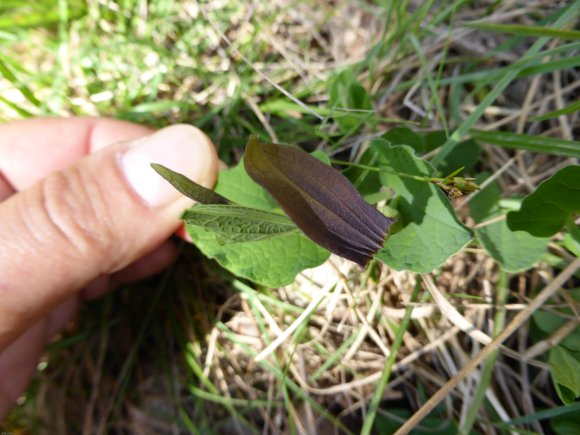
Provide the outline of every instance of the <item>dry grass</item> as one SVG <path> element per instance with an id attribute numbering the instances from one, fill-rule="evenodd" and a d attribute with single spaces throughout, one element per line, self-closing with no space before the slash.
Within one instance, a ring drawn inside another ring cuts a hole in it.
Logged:
<path id="1" fill-rule="evenodd" d="M 474 244 L 448 260 L 436 273 L 425 275 L 396 271 L 377 264 L 362 273 L 351 263 L 335 257 L 316 269 L 304 271 L 290 287 L 258 290 L 232 277 L 188 247 L 177 265 L 161 279 L 121 291 L 87 307 L 79 320 L 48 351 L 27 403 L 13 414 L 9 428 L 30 427 L 38 433 L 332 433 L 359 432 L 408 305 L 414 308 L 379 409 L 379 421 L 404 421 L 437 393 L 443 400 L 428 423 L 442 430 L 453 421 L 461 426 L 469 417 L 481 378 L 492 376 L 472 430 L 488 434 L 509 432 L 490 422 L 507 421 L 560 405 L 552 386 L 544 353 L 574 330 L 580 321 L 578 304 L 554 283 L 570 287 L 570 277 L 579 265 L 571 254 L 552 242 L 549 254 L 573 265 L 566 270 L 544 260 L 527 272 L 507 275 L 484 250 Z M 83 62 L 70 62 L 52 86 L 37 88 L 40 99 L 60 96 L 47 105 L 50 113 L 118 115 L 159 125 L 196 119 L 212 136 L 225 158 L 237 159 L 248 130 L 263 129 L 275 140 L 303 142 L 352 159 L 360 155 L 371 138 L 393 127 L 391 122 L 380 122 L 379 129 L 336 140 L 337 128 L 331 119 L 308 115 L 317 104 L 324 105 L 328 98 L 325 84 L 334 69 L 360 62 L 380 39 L 384 23 L 380 7 L 360 2 L 287 2 L 279 0 L 241 5 L 226 1 L 206 4 L 183 0 L 153 26 L 152 46 L 132 44 L 130 50 L 108 51 L 117 43 L 127 46 L 113 19 L 92 24 L 105 50 L 100 52 L 82 38 L 86 27 L 72 25 L 64 58 L 88 52 Z M 420 39 L 428 70 L 424 70 L 419 54 L 395 39 L 358 74 L 362 82 L 377 98 L 375 109 L 380 117 L 418 123 L 417 128 L 442 129 L 474 112 L 486 91 L 473 82 L 465 85 L 461 100 L 453 103 L 453 86 L 439 85 L 436 97 L 426 83 L 427 76 L 455 77 L 470 59 L 486 58 L 485 67 L 491 69 L 516 62 L 531 44 L 530 38 L 493 54 L 510 36 L 461 27 L 456 24 L 479 19 L 494 23 L 533 24 L 530 16 L 544 17 L 566 3 L 547 0 L 523 2 L 503 1 L 490 13 L 485 13 L 497 2 L 485 1 L 458 8 L 451 28 L 448 19 L 431 26 L 432 37 Z M 476 127 L 572 139 L 578 136 L 579 112 L 547 121 L 532 121 L 535 115 L 563 107 L 579 98 L 579 70 L 566 69 L 517 79 L 485 112 Z M 526 194 L 559 168 L 578 161 L 557 156 L 507 150 L 484 144 L 475 172 L 491 172 L 506 198 Z M 560 313 L 564 305 L 575 313 L 560 330 L 540 342 L 532 342 L 530 318 L 543 294 L 544 310 Z M 63 58 L 47 55 L 46 42 L 54 33 L 42 30 L 23 42 L 25 49 L 38 45 L 28 56 L 18 55 L 23 46 L 15 43 L 12 54 L 32 70 L 44 71 L 63 62 Z M 264 104 L 283 94 L 296 104 L 282 116 L 264 111 Z M 22 108 L 35 110 L 20 92 L 7 91 L 11 84 L 0 81 L 0 94 Z M 130 25 L 147 36 L 155 8 L 143 2 L 143 15 Z M 453 200 L 457 214 L 470 226 L 468 197 Z M 518 428 L 538 433 L 550 432 L 546 424 L 534 420 Z M 409 32 L 416 32 L 443 8 L 432 7 L 421 23 L 410 23 Z M 494 352 L 495 364 L 485 369 L 481 357 Z M 456 113 L 439 113 L 437 101 L 456 109 Z M 202 44 L 198 57 L 192 57 L 187 44 Z M 22 116 L 4 107 L 1 116 L 6 119 Z M 420 288 L 420 301 L 409 300 L 415 287 Z M 423 2 L 411 0 L 408 7 L 412 11 Z M 158 108 L 157 101 L 180 102 Z M 557 48 L 563 42 L 554 38 L 549 48 Z M 115 2 L 102 2 L 113 12 Z"/>

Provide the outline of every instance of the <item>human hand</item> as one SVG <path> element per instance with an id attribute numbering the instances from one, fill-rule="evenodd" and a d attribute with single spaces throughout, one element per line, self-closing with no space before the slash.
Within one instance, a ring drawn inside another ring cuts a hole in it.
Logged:
<path id="1" fill-rule="evenodd" d="M 175 248 L 167 239 L 179 227 L 178 214 L 192 202 L 179 194 L 149 167 L 150 162 L 160 163 L 181 173 L 207 187 L 213 187 L 217 174 L 218 160 L 213 146 L 207 137 L 194 127 L 181 125 L 169 127 L 152 134 L 152 130 L 130 123 L 98 118 L 53 118 L 30 120 L 0 125 L 0 421 L 24 391 L 33 376 L 40 356 L 47 341 L 74 317 L 80 302 L 101 295 L 111 286 L 144 278 L 160 271 L 175 258 Z"/>

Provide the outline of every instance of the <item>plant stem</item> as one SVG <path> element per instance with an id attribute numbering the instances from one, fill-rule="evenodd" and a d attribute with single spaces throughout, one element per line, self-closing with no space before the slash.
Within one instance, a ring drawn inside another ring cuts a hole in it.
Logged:
<path id="1" fill-rule="evenodd" d="M 381 165 L 380 168 L 375 167 L 357 163 L 355 163 L 332 159 L 331 163 L 343 165 L 347 165 L 361 169 L 367 170 L 375 172 L 384 172 L 395 175 L 400 177 L 413 179 L 417 181 L 426 182 L 430 183 L 443 181 L 443 178 L 430 177 L 420 176 L 398 172 Z"/>

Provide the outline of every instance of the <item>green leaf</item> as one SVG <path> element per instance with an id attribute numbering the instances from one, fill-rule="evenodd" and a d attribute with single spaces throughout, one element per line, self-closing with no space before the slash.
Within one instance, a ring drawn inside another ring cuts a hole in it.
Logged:
<path id="1" fill-rule="evenodd" d="M 567 422 L 575 421 L 579 430 L 576 430 L 560 432 L 556 431 L 556 433 L 563 435 L 567 435 L 575 433 L 580 433 L 580 413 L 578 412 L 580 409 L 580 403 L 577 402 L 572 404 L 554 407 L 537 411 L 529 414 L 506 421 L 496 421 L 491 423 L 500 427 L 503 427 L 500 425 L 520 425 L 545 420 L 549 420 L 553 428 L 555 422 L 563 422 L 565 427 Z"/>
<path id="2" fill-rule="evenodd" d="M 399 212 L 399 223 L 403 228 L 398 232 L 393 233 L 388 237 L 383 248 L 376 257 L 398 271 L 406 269 L 421 273 L 427 273 L 440 266 L 451 256 L 458 252 L 471 241 L 473 235 L 471 230 L 459 222 L 446 196 L 436 187 L 430 183 L 401 177 L 385 172 L 389 170 L 407 174 L 431 177 L 435 170 L 431 164 L 415 156 L 413 149 L 407 146 L 398 146 L 390 147 L 386 141 L 378 139 L 380 147 L 379 165 L 386 170 L 380 173 L 380 179 L 385 187 L 394 189 L 399 196 L 395 205 Z"/>
<path id="3" fill-rule="evenodd" d="M 329 252 L 315 244 L 300 232 L 292 233 L 264 240 L 224 245 L 220 244 L 215 234 L 209 233 L 197 226 L 186 224 L 186 228 L 192 240 L 204 255 L 215 260 L 221 265 L 236 275 L 266 286 L 279 287 L 292 283 L 298 273 L 305 269 L 315 267 L 323 263 L 329 256 Z M 220 172 L 215 191 L 243 206 L 269 211 L 276 209 L 277 205 L 271 197 L 246 174 L 242 161 L 237 166 Z M 318 156 L 327 163 L 326 156 Z"/>
<path id="4" fill-rule="evenodd" d="M 485 250 L 508 272 L 516 272 L 528 269 L 539 260 L 546 249 L 549 239 L 535 237 L 523 231 L 513 231 L 509 228 L 505 219 L 501 219 L 475 229 L 476 235 Z M 506 215 L 507 210 L 500 207 L 501 191 L 496 183 L 490 183 L 487 187 L 474 196 L 469 203 L 471 215 L 478 224 Z M 481 177 L 476 181 L 481 182 L 486 177 Z"/>
<path id="5" fill-rule="evenodd" d="M 237 276 L 246 278 L 259 284 L 270 287 L 279 287 L 291 284 L 299 273 L 306 269 L 318 266 L 328 259 L 330 253 L 312 242 L 301 233 L 295 233 L 270 239 L 244 243 L 221 245 L 214 234 L 208 233 L 198 227 L 186 225 L 187 230 L 193 241 L 203 254 L 214 259 L 221 265 Z"/>
<path id="6" fill-rule="evenodd" d="M 580 110 L 580 101 L 577 101 L 561 109 L 549 112 L 542 115 L 539 115 L 533 118 L 532 117 L 532 121 L 542 121 L 557 117 L 574 113 Z"/>
<path id="7" fill-rule="evenodd" d="M 204 187 L 196 183 L 183 175 L 161 165 L 152 162 L 151 166 L 155 171 L 170 183 L 173 187 L 186 196 L 202 204 L 227 204 L 230 202 L 227 199 L 211 190 Z"/>
<path id="8" fill-rule="evenodd" d="M 548 338 L 564 325 L 567 321 L 562 315 L 574 316 L 574 313 L 569 309 L 565 307 L 559 315 L 545 310 L 538 310 L 533 314 L 534 327 L 541 331 L 534 337 L 537 341 Z M 572 352 L 580 352 L 580 328 L 576 328 L 560 341 L 559 345 Z M 577 288 L 575 301 L 580 302 L 580 298 L 577 297 L 580 293 Z M 574 291 L 570 291 L 570 296 L 574 297 Z"/>
<path id="9" fill-rule="evenodd" d="M 549 239 L 537 239 L 524 232 L 511 232 L 504 220 L 486 226 L 482 228 L 476 229 L 476 236 L 488 253 L 501 265 L 504 270 L 514 273 L 530 269 L 541 257 L 546 249 Z"/>
<path id="10" fill-rule="evenodd" d="M 406 145 L 410 146 L 419 154 L 425 153 L 431 151 L 444 144 L 447 139 L 446 131 L 433 131 L 421 133 L 417 133 L 406 127 L 396 127 L 385 133 L 382 138 L 387 140 L 393 145 Z M 474 140 L 467 140 L 460 143 L 435 166 L 439 174 L 445 176 L 459 168 L 464 168 L 464 171 L 468 171 L 476 164 L 479 159 L 480 153 L 480 147 Z"/>
<path id="11" fill-rule="evenodd" d="M 386 132 L 381 138 L 387 140 L 394 145 L 406 145 L 410 146 L 419 154 L 429 152 L 444 144 L 447 139 L 447 133 L 443 130 L 439 130 L 424 132 L 416 132 L 406 127 L 395 127 Z"/>
<path id="12" fill-rule="evenodd" d="M 448 153 L 445 156 L 435 167 L 439 175 L 446 176 L 459 168 L 463 168 L 462 174 L 472 169 L 479 160 L 481 150 L 479 144 L 473 140 L 467 140 L 459 143 Z"/>
<path id="13" fill-rule="evenodd" d="M 406 127 L 396 127 L 391 129 L 381 136 L 382 138 L 388 141 L 394 145 L 407 145 L 411 147 L 418 153 L 423 153 L 426 151 L 425 140 L 424 136 L 419 135 L 412 130 Z"/>
<path id="14" fill-rule="evenodd" d="M 549 237 L 558 232 L 572 214 L 580 212 L 580 166 L 568 166 L 563 168 L 539 185 L 536 190 L 525 198 L 519 211 L 510 212 L 507 218 L 509 227 L 514 230 L 522 230 L 536 236 Z"/>
<path id="15" fill-rule="evenodd" d="M 580 31 L 574 30 L 562 29 L 539 26 L 531 26 L 511 24 L 479 23 L 473 22 L 475 23 L 467 23 L 462 26 L 486 31 L 495 32 L 507 33 L 516 35 L 542 37 L 559 38 L 569 40 L 580 40 Z"/>
<path id="16" fill-rule="evenodd" d="M 268 211 L 278 207 L 276 201 L 263 189 L 249 177 L 245 170 L 242 158 L 239 164 L 227 170 L 220 172 L 216 185 L 215 190 L 227 198 L 232 198 L 238 204 Z"/>
<path id="17" fill-rule="evenodd" d="M 216 234 L 218 242 L 225 244 L 264 240 L 289 234 L 298 231 L 295 225 L 284 215 L 251 208 L 233 205 L 211 205 L 197 204 L 185 211 L 181 217 L 187 224 L 202 227 L 205 231 Z"/>
<path id="18" fill-rule="evenodd" d="M 343 173 L 353 184 L 362 196 L 363 195 L 366 199 L 370 195 L 376 194 L 381 188 L 378 172 L 354 166 L 349 166 Z M 367 166 L 375 167 L 379 152 L 373 144 L 374 142 L 369 147 L 361 156 L 358 163 Z"/>
<path id="19" fill-rule="evenodd" d="M 580 354 L 570 352 L 561 346 L 557 345 L 550 350 L 549 363 L 550 371 L 555 389 L 562 402 L 566 404 L 572 404 L 580 394 Z"/>
<path id="20" fill-rule="evenodd" d="M 576 415 L 568 416 L 564 418 L 557 418 L 550 422 L 553 430 L 556 435 L 568 435 L 576 433 L 576 434 L 580 433 L 580 412 Z"/>
<path id="21" fill-rule="evenodd" d="M 485 131 L 473 129 L 469 131 L 472 138 L 490 144 L 513 149 L 521 149 L 539 153 L 543 153 L 554 154 L 571 157 L 580 158 L 580 142 L 542 136 L 536 136 L 496 131 Z"/>
<path id="22" fill-rule="evenodd" d="M 578 237 L 575 237 L 571 234 L 568 233 L 564 235 L 562 242 L 565 248 L 569 250 L 571 253 L 577 257 L 580 257 L 580 242 Z M 576 230 L 576 232 L 580 232 L 577 226 L 575 226 L 570 230 Z"/>
<path id="23" fill-rule="evenodd" d="M 365 89 L 357 80 L 354 74 L 349 70 L 345 70 L 334 77 L 330 83 L 329 96 L 329 105 L 333 111 L 336 122 L 343 133 L 353 134 L 364 122 L 374 122 L 375 116 L 369 95 Z"/>

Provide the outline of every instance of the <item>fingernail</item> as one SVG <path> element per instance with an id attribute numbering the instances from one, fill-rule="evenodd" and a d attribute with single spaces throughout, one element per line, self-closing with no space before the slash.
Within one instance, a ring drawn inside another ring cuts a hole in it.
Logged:
<path id="1" fill-rule="evenodd" d="M 156 173 L 151 167 L 150 163 L 158 163 L 184 175 L 200 184 L 205 185 L 213 182 L 213 174 L 216 160 L 214 148 L 209 139 L 197 128 L 187 125 L 174 125 L 158 131 L 151 135 L 136 141 L 121 157 L 121 167 L 128 182 L 139 196 L 152 207 L 162 207 L 182 197 L 170 184 Z"/>

